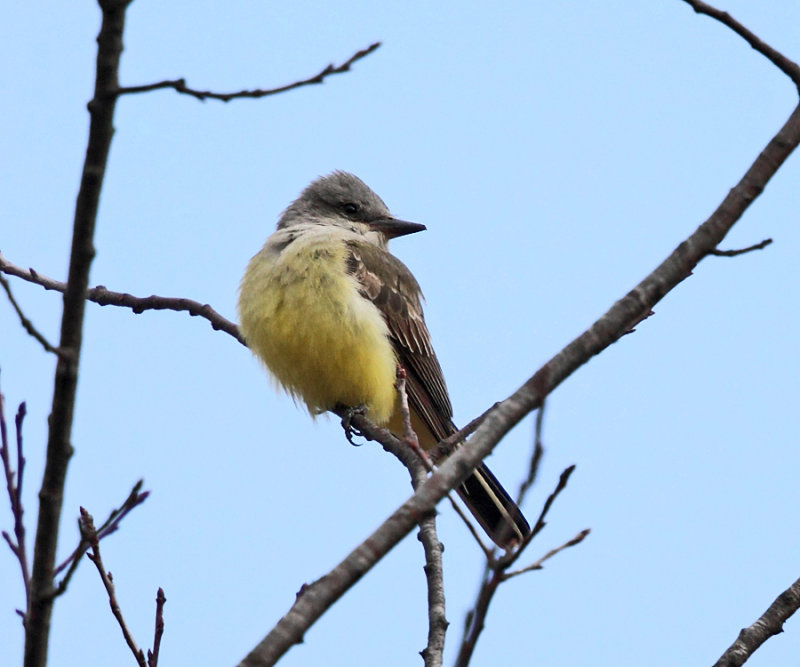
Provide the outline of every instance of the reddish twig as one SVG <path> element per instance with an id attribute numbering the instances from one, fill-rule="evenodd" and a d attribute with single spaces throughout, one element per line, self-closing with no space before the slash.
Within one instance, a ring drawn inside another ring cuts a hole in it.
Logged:
<path id="1" fill-rule="evenodd" d="M 113 533 L 119 528 L 120 523 L 130 511 L 145 501 L 149 495 L 149 491 L 142 492 L 143 480 L 139 480 L 134 486 L 128 496 L 119 508 L 113 509 L 105 521 L 96 532 L 99 541 Z M 78 545 L 68 557 L 55 568 L 54 575 L 58 575 L 63 570 L 68 567 L 66 574 L 54 589 L 53 595 L 58 596 L 65 592 L 72 577 L 81 561 L 81 557 L 89 546 L 81 530 L 81 538 Z"/>
<path id="2" fill-rule="evenodd" d="M 229 93 L 221 93 L 209 91 L 201 91 L 188 87 L 184 78 L 173 80 L 168 80 L 146 85 L 120 87 L 109 93 L 116 95 L 134 94 L 153 91 L 160 89 L 173 89 L 179 93 L 189 95 L 201 101 L 208 99 L 220 100 L 227 103 L 232 100 L 245 98 L 256 99 L 289 91 L 301 87 L 323 83 L 327 77 L 349 71 L 352 64 L 370 54 L 382 45 L 379 41 L 357 52 L 346 61 L 338 66 L 330 64 L 314 76 L 272 89 L 263 89 L 245 90 Z"/>
<path id="3" fill-rule="evenodd" d="M 157 667 L 161 641 L 164 630 L 164 624 L 163 611 L 166 599 L 163 589 L 159 587 L 157 592 L 156 603 L 155 627 L 153 649 L 148 651 L 147 661 L 148 667 Z"/>
<path id="4" fill-rule="evenodd" d="M 126 623 L 117 599 L 112 574 L 105 569 L 99 549 L 99 536 L 94 526 L 92 516 L 82 507 L 80 508 L 81 516 L 80 523 L 82 536 L 90 546 L 92 552 L 87 554 L 88 558 L 95 564 L 107 593 L 112 612 L 122 632 L 126 642 L 140 667 L 147 667 L 144 652 L 137 645 Z"/>
<path id="5" fill-rule="evenodd" d="M 14 539 L 6 530 L 2 531 L 2 536 L 18 561 L 21 571 L 26 601 L 29 597 L 30 587 L 30 575 L 25 536 L 25 528 L 23 520 L 24 509 L 22 503 L 22 489 L 25 460 L 22 447 L 22 426 L 26 411 L 26 405 L 23 401 L 19 406 L 15 419 L 16 439 L 16 471 L 12 468 L 8 432 L 5 417 L 4 395 L 0 392 L 0 456 L 5 474 L 6 486 L 14 522 Z M 27 618 L 27 610 L 22 616 Z"/>

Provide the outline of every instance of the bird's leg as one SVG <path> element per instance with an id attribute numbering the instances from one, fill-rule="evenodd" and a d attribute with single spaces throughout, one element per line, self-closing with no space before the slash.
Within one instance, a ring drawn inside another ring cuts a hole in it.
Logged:
<path id="1" fill-rule="evenodd" d="M 365 437 L 363 433 L 356 427 L 352 423 L 353 418 L 357 415 L 365 415 L 367 410 L 364 404 L 353 407 L 337 406 L 336 411 L 341 417 L 341 423 L 348 441 L 355 446 L 360 446 L 361 443 L 357 443 L 353 440 L 353 436 L 361 437 Z"/>

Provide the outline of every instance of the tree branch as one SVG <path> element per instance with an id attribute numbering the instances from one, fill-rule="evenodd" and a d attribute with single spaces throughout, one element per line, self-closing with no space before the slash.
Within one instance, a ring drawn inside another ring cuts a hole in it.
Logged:
<path id="1" fill-rule="evenodd" d="M 49 343 L 45 337 L 37 330 L 33 324 L 24 314 L 13 295 L 9 282 L 3 275 L 0 275 L 0 283 L 6 292 L 8 298 L 13 308 L 17 314 L 23 327 L 27 332 L 31 336 L 39 342 L 45 350 L 58 355 L 60 351 Z"/>
<path id="2" fill-rule="evenodd" d="M 149 497 L 149 491 L 142 492 L 143 480 L 139 480 L 134 486 L 125 500 L 120 507 L 112 510 L 107 518 L 96 532 L 98 541 L 116 532 L 121 522 L 129 512 L 144 502 Z M 55 568 L 54 575 L 58 575 L 62 571 L 69 566 L 67 573 L 54 589 L 53 595 L 58 596 L 65 592 L 72 577 L 81 561 L 81 557 L 89 546 L 89 543 L 81 530 L 81 535 L 78 545 L 68 557 Z M 79 519 L 79 529 L 81 524 Z"/>
<path id="3" fill-rule="evenodd" d="M 131 94 L 154 91 L 160 89 L 170 88 L 179 93 L 189 95 L 201 101 L 208 99 L 220 100 L 226 103 L 234 99 L 248 98 L 256 99 L 281 93 L 301 87 L 323 83 L 327 77 L 349 71 L 352 64 L 359 60 L 364 58 L 381 46 L 381 42 L 376 42 L 357 52 L 342 64 L 337 66 L 330 64 L 314 76 L 272 89 L 263 89 L 245 90 L 229 93 L 221 93 L 209 91 L 201 91 L 188 87 L 184 78 L 173 80 L 166 80 L 151 84 L 121 87 L 109 93 L 118 95 Z"/>
<path id="4" fill-rule="evenodd" d="M 769 237 L 756 244 L 744 248 L 732 250 L 721 250 L 715 249 L 708 253 L 715 256 L 732 257 L 758 250 L 765 248 L 773 242 Z"/>
<path id="5" fill-rule="evenodd" d="M 784 623 L 800 608 L 800 579 L 798 579 L 776 599 L 758 620 L 749 627 L 742 629 L 737 639 L 725 652 L 715 664 L 714 667 L 739 667 L 769 638 L 782 632 Z"/>
<path id="6" fill-rule="evenodd" d="M 152 295 L 148 297 L 137 297 L 127 293 L 112 291 L 101 285 L 87 290 L 85 298 L 101 306 L 109 305 L 130 308 L 136 315 L 148 310 L 168 310 L 188 312 L 192 316 L 198 316 L 209 321 L 213 329 L 227 333 L 244 345 L 246 344 L 238 329 L 237 325 L 223 317 L 210 306 L 185 298 L 177 298 Z M 26 270 L 5 259 L 0 252 L 0 273 L 6 273 L 43 287 L 47 290 L 52 290 L 64 293 L 66 289 L 66 284 L 43 275 L 31 268 Z"/>
<path id="7" fill-rule="evenodd" d="M 147 667 L 144 652 L 137 645 L 122 614 L 116 595 L 111 573 L 106 571 L 99 549 L 99 538 L 94 526 L 92 516 L 82 507 L 80 507 L 81 517 L 80 522 L 82 537 L 91 547 L 91 553 L 87 554 L 90 560 L 95 564 L 107 593 L 112 612 L 122 632 L 126 642 L 140 667 Z"/>
<path id="8" fill-rule="evenodd" d="M 699 0 L 684 0 L 697 14 L 704 14 L 718 21 L 746 40 L 752 48 L 763 55 L 782 71 L 800 88 L 800 67 L 785 56 L 761 40 L 753 33 L 726 12 L 720 10 Z"/>
<path id="9" fill-rule="evenodd" d="M 25 461 L 22 446 L 22 426 L 26 411 L 26 406 L 24 402 L 20 404 L 15 418 L 16 438 L 16 472 L 12 469 L 8 432 L 5 417 L 4 395 L 0 391 L 0 456 L 5 474 L 6 486 L 14 522 L 14 540 L 6 531 L 2 531 L 2 536 L 12 551 L 20 566 L 26 602 L 29 598 L 30 588 L 30 576 L 23 518 L 24 510 L 22 503 L 22 490 Z"/>
<path id="10" fill-rule="evenodd" d="M 100 194 L 114 130 L 113 119 L 117 97 L 108 93 L 118 88 L 118 75 L 126 10 L 129 0 L 100 0 L 102 20 L 98 41 L 94 97 L 88 105 L 90 116 L 89 137 L 81 181 L 76 202 L 68 278 L 65 291 L 59 347 L 61 351 L 56 368 L 44 475 L 39 495 L 39 510 L 34 549 L 28 612 L 25 621 L 25 667 L 45 667 L 47 663 L 50 623 L 53 605 L 54 571 L 66 473 L 72 453 L 71 437 L 82 340 L 82 332 L 90 267 L 95 254 L 93 241 Z"/>

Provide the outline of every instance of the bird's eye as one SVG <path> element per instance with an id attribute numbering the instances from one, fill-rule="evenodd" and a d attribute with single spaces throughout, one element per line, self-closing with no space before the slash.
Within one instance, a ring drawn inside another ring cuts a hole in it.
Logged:
<path id="1" fill-rule="evenodd" d="M 353 216 L 357 214 L 359 210 L 359 208 L 357 204 L 350 202 L 342 204 L 342 211 L 349 216 Z"/>

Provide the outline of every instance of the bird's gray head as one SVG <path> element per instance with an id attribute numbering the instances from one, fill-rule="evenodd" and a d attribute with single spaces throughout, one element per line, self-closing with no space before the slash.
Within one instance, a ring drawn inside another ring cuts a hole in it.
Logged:
<path id="1" fill-rule="evenodd" d="M 380 197 L 355 175 L 341 171 L 336 171 L 328 175 L 317 179 L 304 189 L 299 197 L 284 211 L 277 225 L 278 229 L 310 224 L 339 226 L 365 236 L 369 240 L 384 247 L 389 239 L 424 230 L 424 225 L 399 220 L 393 217 Z"/>

